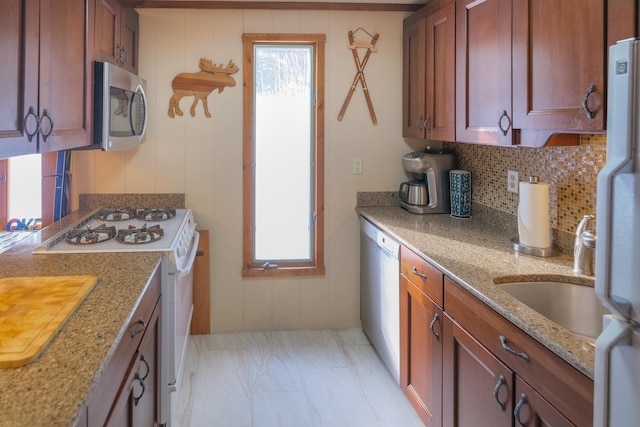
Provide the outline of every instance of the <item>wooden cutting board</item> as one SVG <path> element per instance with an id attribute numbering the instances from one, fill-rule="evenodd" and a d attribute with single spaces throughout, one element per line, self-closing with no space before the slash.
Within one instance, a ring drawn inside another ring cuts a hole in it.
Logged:
<path id="1" fill-rule="evenodd" d="M 50 277 L 17 277 L 0 279 L 0 368 L 19 367 L 30 363 L 36 359 L 98 281 L 96 276 L 52 276 Z"/>

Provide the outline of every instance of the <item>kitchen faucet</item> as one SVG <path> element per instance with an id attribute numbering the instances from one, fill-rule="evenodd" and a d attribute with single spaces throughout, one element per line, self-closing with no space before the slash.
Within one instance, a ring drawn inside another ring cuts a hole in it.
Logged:
<path id="1" fill-rule="evenodd" d="M 573 272 L 589 276 L 594 276 L 593 266 L 596 241 L 596 236 L 592 230 L 585 230 L 589 222 L 594 217 L 591 215 L 584 215 L 577 228 L 576 233 L 576 237 L 574 245 L 574 263 Z"/>

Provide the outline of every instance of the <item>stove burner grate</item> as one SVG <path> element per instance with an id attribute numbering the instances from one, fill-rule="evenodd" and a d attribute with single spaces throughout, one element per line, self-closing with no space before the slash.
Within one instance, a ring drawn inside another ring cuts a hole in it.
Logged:
<path id="1" fill-rule="evenodd" d="M 170 219 L 176 216 L 176 210 L 168 207 L 165 207 L 161 209 L 138 209 L 136 215 L 137 219 L 145 221 L 160 221 Z"/>
<path id="2" fill-rule="evenodd" d="M 132 219 L 136 217 L 136 210 L 132 208 L 127 207 L 120 209 L 103 209 L 96 215 L 97 219 L 104 221 L 122 221 Z"/>
<path id="3" fill-rule="evenodd" d="M 116 228 L 113 226 L 108 226 L 104 224 L 92 229 L 88 225 L 85 230 L 80 228 L 72 230 L 68 233 L 65 240 L 71 244 L 80 245 L 100 243 L 111 239 L 116 236 Z"/>
<path id="4" fill-rule="evenodd" d="M 130 225 L 128 229 L 124 229 L 118 230 L 117 241 L 126 244 L 141 244 L 150 243 L 160 239 L 165 235 L 163 230 L 158 224 L 147 228 L 146 223 L 140 228 L 135 227 L 137 226 Z"/>

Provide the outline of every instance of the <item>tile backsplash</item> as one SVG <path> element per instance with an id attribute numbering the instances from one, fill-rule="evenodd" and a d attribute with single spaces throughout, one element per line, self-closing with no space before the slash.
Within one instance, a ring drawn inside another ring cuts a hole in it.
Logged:
<path id="1" fill-rule="evenodd" d="M 517 147 L 499 147 L 460 143 L 444 143 L 444 147 L 455 150 L 457 168 L 470 171 L 472 178 L 472 197 L 474 204 L 481 204 L 517 216 L 518 194 L 506 191 L 507 170 L 518 171 L 520 181 L 527 180 L 530 175 L 538 175 L 541 182 L 548 182 L 550 186 L 550 220 L 557 239 L 558 232 L 566 238 L 566 233 L 574 233 L 580 219 L 586 214 L 595 214 L 597 174 L 605 164 L 606 150 L 606 135 L 581 135 L 580 146 L 531 148 Z M 565 253 L 570 248 L 565 248 L 567 242 L 558 242 Z"/>

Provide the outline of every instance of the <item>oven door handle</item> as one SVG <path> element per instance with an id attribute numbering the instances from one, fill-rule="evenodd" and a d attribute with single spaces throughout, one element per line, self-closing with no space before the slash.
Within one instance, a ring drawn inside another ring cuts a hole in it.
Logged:
<path id="1" fill-rule="evenodd" d="M 198 251 L 197 250 L 199 242 L 199 237 L 200 237 L 198 232 L 194 230 L 194 237 L 191 246 L 191 250 L 189 254 L 188 260 L 183 267 L 178 268 L 178 273 L 186 275 L 190 273 L 195 261 L 196 256 Z"/>

